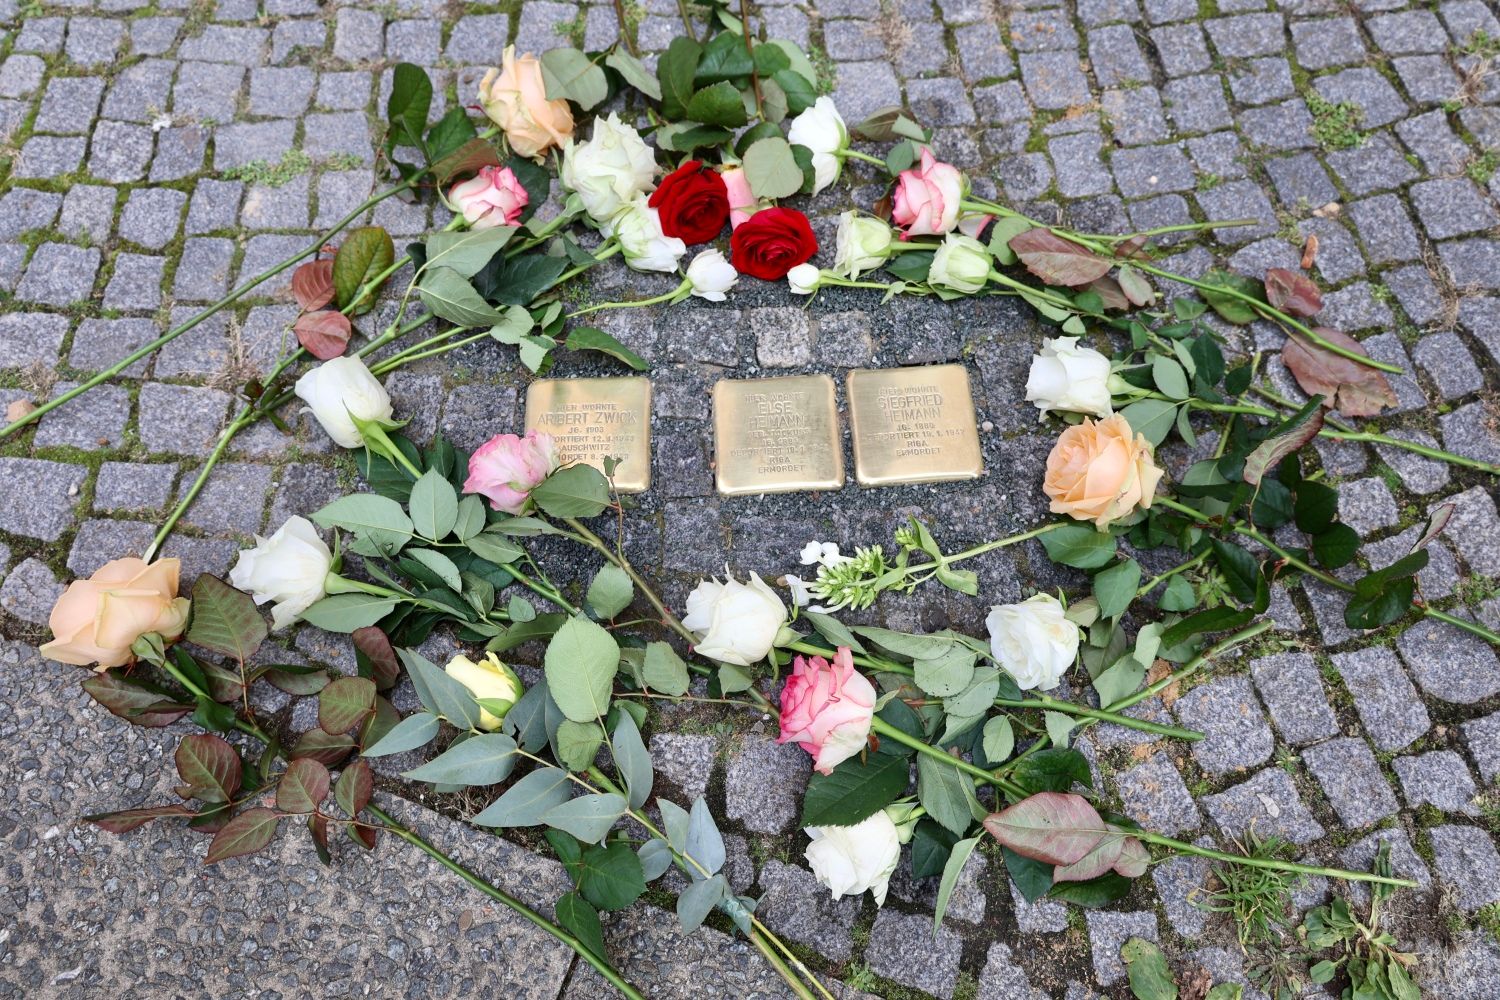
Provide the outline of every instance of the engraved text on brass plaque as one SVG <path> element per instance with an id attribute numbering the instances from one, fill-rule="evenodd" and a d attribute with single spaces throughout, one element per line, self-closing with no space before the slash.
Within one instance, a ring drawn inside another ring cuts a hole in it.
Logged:
<path id="1" fill-rule="evenodd" d="M 755 494 L 840 488 L 845 481 L 833 382 L 826 374 L 743 380 L 720 380 L 713 388 L 717 490 L 724 495 Z"/>
<path id="2" fill-rule="evenodd" d="M 619 459 L 613 482 L 622 493 L 644 492 L 651 484 L 650 420 L 652 387 L 648 377 L 540 379 L 529 386 L 526 399 L 525 427 L 553 435 L 564 462 L 582 462 L 603 471 L 605 456 Z"/>
<path id="3" fill-rule="evenodd" d="M 977 478 L 984 472 L 967 370 L 961 365 L 946 365 L 851 371 L 847 383 L 857 481 L 863 486 L 936 482 Z"/>

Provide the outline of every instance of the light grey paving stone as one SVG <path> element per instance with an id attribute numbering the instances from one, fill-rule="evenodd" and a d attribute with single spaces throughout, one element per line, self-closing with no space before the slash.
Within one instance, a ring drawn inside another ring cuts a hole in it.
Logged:
<path id="1" fill-rule="evenodd" d="M 177 53 L 182 59 L 256 66 L 264 59 L 270 32 L 266 29 L 255 27 L 236 27 L 212 24 L 205 28 L 201 34 L 184 40 Z"/>
<path id="2" fill-rule="evenodd" d="M 1300 153 L 1287 157 L 1268 160 L 1265 165 L 1282 203 L 1292 208 L 1301 204 L 1311 207 L 1317 207 L 1337 200 L 1340 195 L 1316 156 L 1311 153 Z"/>
<path id="3" fill-rule="evenodd" d="M 1350 828 L 1359 828 L 1370 825 L 1396 812 L 1399 805 L 1368 746 L 1362 739 L 1338 738 L 1304 749 L 1302 757 L 1308 769 L 1318 780 L 1328 800 L 1344 824 Z"/>
<path id="4" fill-rule="evenodd" d="M 1477 800 L 1478 790 L 1462 757 L 1454 751 L 1440 750 L 1413 756 L 1397 758 L 1391 763 L 1400 781 L 1403 795 L 1410 808 L 1419 808 L 1426 803 L 1446 812 L 1475 816 L 1482 814 Z"/>
<path id="5" fill-rule="evenodd" d="M 1399 828 L 1376 831 L 1346 847 L 1340 855 L 1340 864 L 1352 871 L 1372 871 L 1375 858 L 1382 845 L 1389 845 L 1389 861 L 1392 873 L 1397 877 L 1409 879 L 1417 883 L 1419 891 L 1426 891 L 1431 885 L 1431 872 L 1427 865 L 1415 851 L 1405 831 Z M 1346 886 L 1354 892 L 1359 902 L 1363 905 L 1368 894 L 1366 887 L 1351 883 Z"/>
<path id="6" fill-rule="evenodd" d="M 57 541 L 75 522 L 74 508 L 89 471 L 84 466 L 27 458 L 0 458 L 0 480 L 11 485 L 0 493 L 0 529 L 11 534 L 46 542 Z"/>
<path id="7" fill-rule="evenodd" d="M 10 312 L 0 316 L 0 368 L 25 368 L 37 363 L 50 367 L 56 363 L 62 342 L 70 324 L 65 316 L 46 313 Z"/>
<path id="8" fill-rule="evenodd" d="M 153 136 L 149 127 L 105 120 L 94 128 L 90 141 L 91 151 L 87 170 L 97 179 L 112 183 L 126 183 L 144 179 L 153 148 Z"/>
<path id="9" fill-rule="evenodd" d="M 756 913 L 776 933 L 814 949 L 820 954 L 836 961 L 846 960 L 852 952 L 852 932 L 861 910 L 861 898 L 846 896 L 835 900 L 809 870 L 799 866 L 789 865 L 773 859 L 767 862 L 759 877 L 761 893 Z"/>
<path id="10" fill-rule="evenodd" d="M 1468 146 L 1456 135 L 1448 121 L 1445 112 L 1439 109 L 1398 122 L 1395 129 L 1402 142 L 1414 153 L 1430 174 L 1445 175 L 1459 173 L 1471 154 Z"/>
<path id="11" fill-rule="evenodd" d="M 150 56 L 158 56 L 168 52 L 176 40 L 185 19 L 169 16 L 141 17 L 130 24 L 131 49 L 133 53 Z"/>
<path id="12" fill-rule="evenodd" d="M 1209 916 L 1198 903 L 1211 878 L 1212 863 L 1207 859 L 1190 855 L 1176 855 L 1153 866 L 1152 875 L 1154 886 L 1166 912 L 1168 921 L 1176 932 L 1186 938 L 1202 937 Z M 1200 843 L 1212 847 L 1212 841 L 1202 837 Z"/>
<path id="13" fill-rule="evenodd" d="M 989 862 L 982 854 L 975 852 L 968 858 L 955 883 L 945 917 L 977 925 L 983 921 L 985 914 L 985 899 L 984 886 L 989 883 Z M 894 898 L 914 904 L 928 912 L 935 912 L 940 880 L 934 876 L 918 880 L 911 879 L 911 852 L 908 846 L 903 850 L 900 862 L 890 881 L 889 892 Z"/>
<path id="14" fill-rule="evenodd" d="M 48 242 L 37 247 L 16 290 L 16 297 L 21 301 L 57 307 L 65 307 L 88 301 L 101 258 L 100 250 Z"/>
<path id="15" fill-rule="evenodd" d="M 38 425 L 34 442 L 37 447 L 70 447 L 85 451 L 119 448 L 124 444 L 126 427 L 131 412 L 129 391 L 123 386 L 106 384 L 97 387 L 65 405 L 43 416 Z M 63 393 L 76 387 L 76 382 L 60 382 L 53 387 L 51 398 L 55 398 Z"/>
<path id="16" fill-rule="evenodd" d="M 50 79 L 32 126 L 35 132 L 62 134 L 85 134 L 97 113 L 106 82 L 98 77 L 59 77 Z M 116 114 L 107 117 L 122 117 Z"/>
<path id="17" fill-rule="evenodd" d="M 1315 264 L 1318 276 L 1326 283 L 1337 284 L 1365 272 L 1365 260 L 1345 226 L 1332 220 L 1313 218 L 1302 221 L 1298 227 L 1304 246 L 1309 236 L 1316 236 L 1318 241 L 1318 252 Z"/>
<path id="18" fill-rule="evenodd" d="M 238 558 L 239 544 L 233 540 L 197 538 L 175 533 L 163 544 L 162 557 L 177 558 L 181 561 L 181 580 L 192 581 L 205 572 L 225 579 L 229 570 Z"/>
<path id="19" fill-rule="evenodd" d="M 1448 825 L 1433 828 L 1427 831 L 1431 843 L 1438 880 L 1453 892 L 1457 906 L 1467 913 L 1500 900 L 1500 856 L 1489 834 L 1480 827 Z"/>
<path id="20" fill-rule="evenodd" d="M 1292 79 L 1290 65 L 1283 57 L 1248 59 L 1231 70 L 1228 76 L 1231 91 L 1239 103 L 1249 105 L 1263 105 L 1292 97 L 1297 91 Z"/>
<path id="21" fill-rule="evenodd" d="M 1206 738 L 1191 745 L 1194 758 L 1209 774 L 1225 774 L 1257 765 L 1270 758 L 1275 740 L 1260 709 L 1248 679 L 1243 677 L 1225 677 L 1196 687 L 1179 698 L 1173 706 L 1180 724 L 1202 732 Z"/>
<path id="22" fill-rule="evenodd" d="M 233 120 L 246 75 L 246 70 L 243 66 L 197 62 L 183 62 L 179 68 L 172 95 L 172 111 L 175 118 L 205 125 L 226 123 Z"/>
<path id="23" fill-rule="evenodd" d="M 125 68 L 113 81 L 104 100 L 102 112 L 103 118 L 149 124 L 168 109 L 170 85 L 175 64 L 169 60 L 147 59 Z"/>
<path id="24" fill-rule="evenodd" d="M 1022 78 L 1032 103 L 1041 109 L 1063 109 L 1089 101 L 1089 86 L 1077 56 L 1070 52 L 1030 52 L 1019 55 Z"/>
<path id="25" fill-rule="evenodd" d="M 1054 167 L 1058 191 L 1066 197 L 1079 197 L 1106 193 L 1113 189 L 1113 180 L 1101 157 L 1102 139 L 1097 133 L 1085 132 L 1053 137 L 1048 142 L 1048 150 Z"/>
<path id="26" fill-rule="evenodd" d="M 1192 166 L 1179 146 L 1169 145 L 1138 147 L 1116 150 L 1109 162 L 1122 195 L 1128 198 L 1141 197 L 1167 192 L 1191 190 L 1196 182 Z"/>
<path id="27" fill-rule="evenodd" d="M 1408 113 L 1407 104 L 1384 77 L 1372 69 L 1362 67 L 1342 70 L 1313 80 L 1313 88 L 1330 104 L 1352 103 L 1362 110 L 1361 124 L 1367 128 L 1390 124 Z"/>
<path id="28" fill-rule="evenodd" d="M 1459 407 L 1450 413 L 1440 415 L 1439 419 L 1443 440 L 1443 447 L 1455 453 L 1495 464 L 1500 464 L 1500 433 L 1496 429 L 1490 407 L 1482 400 Z M 1445 473 L 1448 467 L 1445 462 L 1443 468 Z"/>
<path id="29" fill-rule="evenodd" d="M 747 829 L 760 833 L 783 833 L 790 829 L 799 815 L 802 794 L 810 769 L 810 757 L 794 744 L 779 745 L 766 738 L 749 737 L 729 758 L 725 779 L 727 814 L 729 819 L 741 821 Z"/>
<path id="30" fill-rule="evenodd" d="M 1177 77 L 1205 71 L 1211 67 L 1212 61 L 1201 26 L 1195 23 L 1169 25 L 1152 29 L 1150 35 L 1164 69 L 1169 77 Z"/>
<path id="31" fill-rule="evenodd" d="M 106 462 L 101 465 L 95 486 L 93 504 L 96 510 L 108 512 L 137 511 L 151 511 L 159 509 L 167 502 L 176 472 L 175 466 L 159 464 L 121 462 Z"/>
<path id="32" fill-rule="evenodd" d="M 1168 112 L 1178 133 L 1209 132 L 1231 126 L 1233 122 L 1225 95 L 1222 79 L 1216 73 L 1182 77 L 1168 81 L 1162 90 Z"/>
<path id="33" fill-rule="evenodd" d="M 177 300 L 185 302 L 210 302 L 222 297 L 227 291 L 234 250 L 234 242 L 226 238 L 191 238 L 185 242 L 174 280 L 173 294 Z"/>
<path id="34" fill-rule="evenodd" d="M 1491 200 L 1469 178 L 1449 178 L 1429 181 L 1413 185 L 1410 193 L 1417 216 L 1432 239 L 1443 239 L 1487 230 L 1500 223 L 1500 217 Z"/>
<path id="35" fill-rule="evenodd" d="M 1281 52 L 1285 46 L 1285 33 L 1281 16 L 1272 14 L 1247 14 L 1242 16 L 1211 19 L 1205 25 L 1215 47 L 1221 56 L 1232 58 L 1242 58 L 1260 55 L 1269 55 Z"/>
<path id="36" fill-rule="evenodd" d="M 157 528 L 152 524 L 144 522 L 95 518 L 85 521 L 79 528 L 67 559 L 67 568 L 77 579 L 90 576 L 104 565 L 114 559 L 141 555 L 149 546 Z"/>
<path id="37" fill-rule="evenodd" d="M 1418 169 L 1409 162 L 1394 142 L 1385 134 L 1377 134 L 1355 149 L 1331 152 L 1326 157 L 1326 161 L 1345 188 L 1357 197 L 1379 191 L 1395 189 L 1419 176 Z"/>
<path id="38" fill-rule="evenodd" d="M 1316 821 L 1300 798 L 1290 776 L 1278 768 L 1273 767 L 1264 769 L 1248 780 L 1217 794 L 1204 796 L 1199 800 L 1226 837 L 1241 838 L 1252 829 L 1260 837 L 1278 836 L 1297 845 L 1309 844 L 1323 836 L 1324 828 Z"/>
<path id="39" fill-rule="evenodd" d="M 1098 83 L 1102 88 L 1131 83 L 1150 82 L 1151 71 L 1137 43 L 1134 31 L 1128 24 L 1114 24 L 1094 29 L 1088 33 L 1088 47 L 1091 68 Z"/>
<path id="40" fill-rule="evenodd" d="M 184 125 L 161 129 L 157 134 L 156 153 L 152 161 L 149 179 L 153 182 L 178 180 L 196 173 L 202 169 L 206 152 L 208 133 L 205 127 L 197 125 Z"/>
<path id="41" fill-rule="evenodd" d="M 1430 599 L 1446 597 L 1452 593 L 1454 584 L 1459 577 L 1458 566 L 1452 554 L 1442 544 L 1427 546 L 1430 556 L 1428 565 L 1418 573 L 1417 578 L 1424 598 Z M 1365 543 L 1363 552 L 1372 569 L 1380 569 L 1390 565 L 1410 552 L 1419 539 L 1423 530 L 1423 526 L 1414 526 L 1405 531 L 1378 542 Z"/>
<path id="42" fill-rule="evenodd" d="M 80 184 L 71 187 L 64 197 L 58 225 L 59 232 L 68 237 L 88 236 L 93 242 L 103 242 L 111 232 L 117 190 L 106 186 Z"/>
<path id="43" fill-rule="evenodd" d="M 221 125 L 215 130 L 215 145 L 214 168 L 221 173 L 255 163 L 277 164 L 292 147 L 296 122 L 284 120 L 267 121 Z"/>
<path id="44" fill-rule="evenodd" d="M 1016 952 L 1008 944 L 997 942 L 990 946 L 986 954 L 985 964 L 979 975 L 979 990 L 976 1000 L 1046 1000 L 1046 995 L 1043 991 L 1033 988 Z"/>
<path id="45" fill-rule="evenodd" d="M 1303 745 L 1337 734 L 1337 721 L 1328 704 L 1313 656 L 1302 653 L 1286 652 L 1255 659 L 1250 665 L 1256 688 L 1260 694 L 1282 739 L 1294 745 Z"/>
<path id="46" fill-rule="evenodd" d="M 1451 625 L 1424 618 L 1415 622 L 1397 637 L 1397 647 L 1424 692 L 1443 701 L 1460 704 L 1471 704 L 1500 693 L 1500 663 L 1489 644 L 1471 633 Z"/>
<path id="47" fill-rule="evenodd" d="M 183 524 L 217 534 L 253 535 L 260 530 L 266 498 L 271 486 L 272 470 L 266 466 L 243 463 L 224 462 L 219 464 L 183 517 Z M 182 499 L 198 471 L 188 467 L 184 474 L 178 499 Z"/>
<path id="48" fill-rule="evenodd" d="M 274 25 L 271 43 L 271 62 L 278 65 L 288 62 L 298 53 L 323 50 L 327 40 L 328 25 L 319 20 L 283 20 Z"/>
<path id="49" fill-rule="evenodd" d="M 1331 659 L 1353 697 L 1356 710 L 1376 747 L 1384 751 L 1400 750 L 1430 730 L 1431 722 L 1426 708 L 1394 653 L 1382 646 L 1333 655 Z"/>
<path id="50" fill-rule="evenodd" d="M 81 322 L 74 334 L 68 357 L 69 364 L 81 370 L 93 372 L 106 370 L 155 338 L 159 333 L 151 319 L 86 319 Z M 136 362 L 125 369 L 122 374 L 127 377 L 141 377 L 150 361 L 149 357 Z"/>
<path id="51" fill-rule="evenodd" d="M 11 569 L 0 584 L 0 610 L 22 621 L 37 625 L 46 625 L 52 608 L 66 588 L 45 564 L 34 558 L 28 557 Z"/>
<path id="52" fill-rule="evenodd" d="M 1114 783 L 1125 813 L 1146 828 L 1172 836 L 1199 828 L 1200 818 L 1192 798 L 1169 754 L 1164 752 L 1154 754 L 1144 762 L 1114 775 Z"/>
<path id="53" fill-rule="evenodd" d="M 1059 901 L 1043 897 L 1031 902 L 1027 901 L 1017 888 L 1012 880 L 1006 879 L 1009 885 L 1014 915 L 1019 929 L 1024 934 L 1049 933 L 1058 933 L 1066 930 L 1068 926 L 1068 907 Z"/>
<path id="54" fill-rule="evenodd" d="M 1130 938 L 1140 938 L 1153 942 L 1160 941 L 1157 916 L 1151 911 L 1122 912 L 1091 910 L 1085 913 L 1096 982 L 1107 987 L 1126 978 L 1126 968 L 1120 954 L 1120 949 Z"/>
<path id="55" fill-rule="evenodd" d="M 1477 766 L 1482 781 L 1488 784 L 1495 784 L 1500 778 L 1500 712 L 1462 723 L 1461 728 L 1466 745 Z"/>
<path id="56" fill-rule="evenodd" d="M 1500 272 L 1496 269 L 1500 264 L 1500 243 L 1486 239 L 1469 239 L 1443 243 L 1438 246 L 1438 254 L 1456 286 L 1492 290 L 1500 288 Z"/>
<path id="57" fill-rule="evenodd" d="M 248 108 L 252 115 L 282 118 L 296 118 L 306 111 L 311 100 L 316 78 L 314 71 L 307 67 L 258 67 L 250 70 Z"/>
<path id="58" fill-rule="evenodd" d="M 46 67 L 44 62 L 39 56 L 23 54 L 9 56 L 0 66 L 0 97 L 11 98 L 27 97 L 36 92 L 43 82 Z"/>
<path id="59" fill-rule="evenodd" d="M 1483 388 L 1484 378 L 1462 339 L 1452 332 L 1439 332 L 1423 338 L 1412 350 L 1413 357 L 1432 379 L 1443 399 L 1453 400 Z"/>
<path id="60" fill-rule="evenodd" d="M 192 455 L 208 453 L 217 436 L 230 402 L 229 394 L 214 389 L 153 383 L 147 383 L 141 387 L 138 401 L 140 440 L 149 452 Z"/>
<path id="61" fill-rule="evenodd" d="M 916 914 L 908 915 L 883 907 L 876 917 L 865 952 L 865 959 L 871 970 L 904 985 L 920 989 L 946 1000 L 952 996 L 957 983 L 963 940 L 953 929 L 945 925 L 934 934 L 930 917 Z"/>
<path id="62" fill-rule="evenodd" d="M 89 68 L 100 67 L 114 59 L 122 47 L 125 34 L 125 22 L 104 18 L 75 16 L 70 18 L 65 53 L 68 59 L 76 65 Z"/>
<path id="63" fill-rule="evenodd" d="M 1238 245 L 1271 235 L 1276 231 L 1274 208 L 1256 183 L 1248 180 L 1231 180 L 1208 190 L 1197 190 L 1195 198 L 1208 219 L 1221 220 L 1244 218 L 1259 220 L 1257 225 L 1209 230 L 1216 240 L 1227 245 Z"/>
<path id="64" fill-rule="evenodd" d="M 653 734 L 650 743 L 650 752 L 658 777 L 664 778 L 681 791 L 685 802 L 690 803 L 706 793 L 718 748 L 718 742 L 713 736 L 665 732 Z"/>
<path id="65" fill-rule="evenodd" d="M 833 95 L 836 106 L 851 121 L 865 117 L 884 106 L 901 103 L 901 86 L 891 66 L 884 61 L 842 63 L 837 68 L 838 83 Z"/>
<path id="66" fill-rule="evenodd" d="M 191 200 L 185 228 L 188 235 L 193 235 L 234 228 L 244 187 L 243 183 L 236 181 L 219 181 L 205 178 L 197 183 Z"/>
<path id="67" fill-rule="evenodd" d="M 1398 522 L 1399 515 L 1394 498 L 1384 481 L 1376 476 L 1341 485 L 1338 495 L 1338 508 L 1339 520 L 1353 528 L 1363 537 L 1381 528 L 1392 526 Z"/>
<path id="68" fill-rule="evenodd" d="M 1441 294 L 1424 265 L 1413 265 L 1386 272 L 1383 277 L 1387 286 L 1394 294 L 1409 319 L 1420 328 L 1440 323 L 1444 318 L 1446 308 Z"/>
<path id="69" fill-rule="evenodd" d="M 1355 19 L 1350 16 L 1292 21 L 1290 29 L 1298 62 L 1305 70 L 1313 71 L 1363 62 L 1367 54 Z"/>
<path id="70" fill-rule="evenodd" d="M 129 195 L 120 217 L 119 236 L 150 250 L 160 250 L 176 236 L 188 198 L 185 193 L 167 188 L 147 188 L 136 190 Z"/>

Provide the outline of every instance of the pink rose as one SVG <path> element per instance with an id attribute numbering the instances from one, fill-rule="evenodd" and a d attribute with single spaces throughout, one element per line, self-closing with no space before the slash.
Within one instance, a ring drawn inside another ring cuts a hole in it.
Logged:
<path id="1" fill-rule="evenodd" d="M 756 198 L 751 190 L 747 176 L 742 168 L 732 167 L 721 172 L 722 179 L 726 187 L 730 209 L 730 221 L 732 228 L 737 228 L 751 217 L 759 208 Z"/>
<path id="2" fill-rule="evenodd" d="M 922 149 L 920 168 L 911 168 L 899 173 L 892 214 L 893 221 L 905 231 L 904 237 L 947 234 L 957 223 L 965 187 L 964 178 L 954 166 L 936 160 L 929 150 Z"/>
<path id="3" fill-rule="evenodd" d="M 449 198 L 454 209 L 462 214 L 472 229 L 480 229 L 516 225 L 529 202 L 529 195 L 509 167 L 484 166 L 474 178 L 456 184 L 450 189 Z"/>
<path id="4" fill-rule="evenodd" d="M 530 492 L 560 465 L 553 437 L 531 429 L 522 438 L 512 434 L 501 434 L 490 439 L 471 456 L 469 463 L 469 475 L 464 485 L 464 492 L 482 495 L 490 500 L 492 508 L 515 515 L 521 514 L 528 506 Z"/>
<path id="5" fill-rule="evenodd" d="M 796 657 L 793 672 L 784 685 L 781 697 L 781 729 L 777 743 L 796 742 L 813 757 L 815 770 L 826 775 L 843 761 L 857 754 L 867 746 L 877 695 L 871 682 L 855 670 L 850 648 L 840 647 L 831 663 L 822 657 Z"/>

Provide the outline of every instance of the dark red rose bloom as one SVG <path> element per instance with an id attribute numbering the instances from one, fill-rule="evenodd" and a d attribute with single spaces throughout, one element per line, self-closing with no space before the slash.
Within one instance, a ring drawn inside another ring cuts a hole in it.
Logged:
<path id="1" fill-rule="evenodd" d="M 663 180 L 647 201 L 650 207 L 658 209 L 662 228 L 665 235 L 682 239 L 688 246 L 710 242 L 720 234 L 729 216 L 730 208 L 726 186 L 720 174 L 697 160 L 689 160 Z"/>
<path id="2" fill-rule="evenodd" d="M 797 210 L 781 207 L 772 207 L 756 213 L 734 230 L 731 236 L 732 264 L 741 273 L 765 280 L 781 280 L 794 267 L 807 261 L 817 252 L 818 245 L 807 218 Z"/>

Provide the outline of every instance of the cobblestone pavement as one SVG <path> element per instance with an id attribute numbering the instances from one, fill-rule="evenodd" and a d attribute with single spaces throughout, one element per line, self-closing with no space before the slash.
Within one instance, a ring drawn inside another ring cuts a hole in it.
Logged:
<path id="1" fill-rule="evenodd" d="M 836 0 L 758 4 L 767 33 L 809 45 L 847 119 L 902 101 L 935 132 L 940 153 L 979 176 L 978 188 L 1086 230 L 1121 231 L 1207 218 L 1258 217 L 1184 248 L 1174 267 L 1197 274 L 1217 261 L 1249 274 L 1297 262 L 1305 237 L 1318 236 L 1317 276 L 1329 289 L 1324 317 L 1403 369 L 1399 409 L 1375 425 L 1466 455 L 1500 463 L 1500 209 L 1500 19 L 1481 0 L 1286 0 Z M 0 451 L 0 768 L 0 996 L 351 995 L 596 997 L 608 992 L 549 942 L 394 846 L 325 871 L 293 840 L 266 858 L 203 871 L 201 837 L 165 829 L 112 839 L 76 823 L 79 814 L 158 791 L 171 732 L 131 730 L 88 703 L 71 672 L 35 656 L 49 606 L 65 580 L 142 547 L 211 444 L 241 381 L 270 367 L 296 311 L 280 279 Z M 566 33 L 596 49 L 616 33 L 610 4 L 163 0 L 0 2 L 0 403 L 61 392 L 307 242 L 376 185 L 375 106 L 398 59 L 426 65 L 454 101 L 508 42 L 540 51 Z M 628 543 L 679 603 L 694 579 L 724 566 L 779 575 L 805 538 L 882 542 L 906 513 L 930 515 L 954 548 L 1041 519 L 1040 471 L 1051 437 L 1020 398 L 1028 358 L 1044 330 L 1012 301 L 877 304 L 865 294 L 826 294 L 810 307 L 763 286 L 723 304 L 607 314 L 602 324 L 655 364 L 655 481 Z M 1359 867 L 1388 839 L 1400 872 L 1423 883 L 1397 910 L 1402 937 L 1426 954 L 1421 977 L 1433 997 L 1495 997 L 1499 980 L 1500 662 L 1493 649 L 1441 624 L 1363 635 L 1343 626 L 1339 595 L 1316 586 L 1277 591 L 1274 637 L 1146 714 L 1207 732 L 1191 749 L 1103 726 L 1082 739 L 1106 802 L 1164 832 L 1224 845 L 1250 829 L 1287 838 L 1304 858 Z M 1244 975 L 1230 927 L 1191 904 L 1207 868 L 1184 858 L 1159 865 L 1112 911 L 1023 903 L 993 855 L 975 853 L 935 940 L 928 920 L 936 886 L 897 878 L 888 905 L 828 900 L 804 868 L 795 824 L 807 758 L 741 717 L 666 712 L 650 741 L 667 782 L 689 795 L 705 792 L 731 832 L 735 886 L 763 897 L 763 916 L 825 970 L 882 997 L 1122 996 L 1119 944 L 1138 934 L 1231 980 Z M 971 369 L 989 473 L 979 484 L 727 501 L 713 496 L 706 388 L 718 378 L 954 360 Z M 1318 451 L 1371 566 L 1395 560 L 1439 501 L 1459 510 L 1422 580 L 1424 594 L 1500 628 L 1500 527 L 1494 482 L 1400 451 L 1339 444 Z M 225 570 L 247 537 L 354 485 L 353 465 L 305 423 L 290 436 L 264 426 L 240 440 L 166 548 L 192 575 Z M 394 397 L 418 438 L 440 429 L 466 448 L 520 421 L 512 357 L 493 344 L 395 377 Z M 681 941 L 667 913 L 641 907 L 608 930 L 627 972 L 662 996 L 698 996 L 689 969 L 733 996 L 779 996 L 778 983 L 743 946 L 711 931 Z M 559 878 L 553 863 L 411 805 L 413 820 L 505 883 L 542 900 Z M 1031 548 L 991 554 L 979 565 L 987 605 L 1072 582 Z M 980 627 L 981 603 L 927 591 L 880 607 L 894 627 Z M 662 49 L 678 29 L 673 0 L 628 4 L 642 49 Z M 602 267 L 585 293 L 594 300 L 658 293 L 669 281 Z M 372 216 L 401 240 L 433 225 L 428 209 L 388 200 Z M 285 654 L 342 663 L 341 641 L 304 628 Z M 1280 332 L 1259 326 L 1225 331 L 1240 352 L 1276 349 Z M 839 186 L 814 201 L 825 243 L 850 192 Z M 1297 392 L 1271 355 L 1264 365 L 1285 392 Z M 1310 907 L 1329 890 L 1308 884 L 1297 901 Z M 597 370 L 568 357 L 561 375 Z"/>

